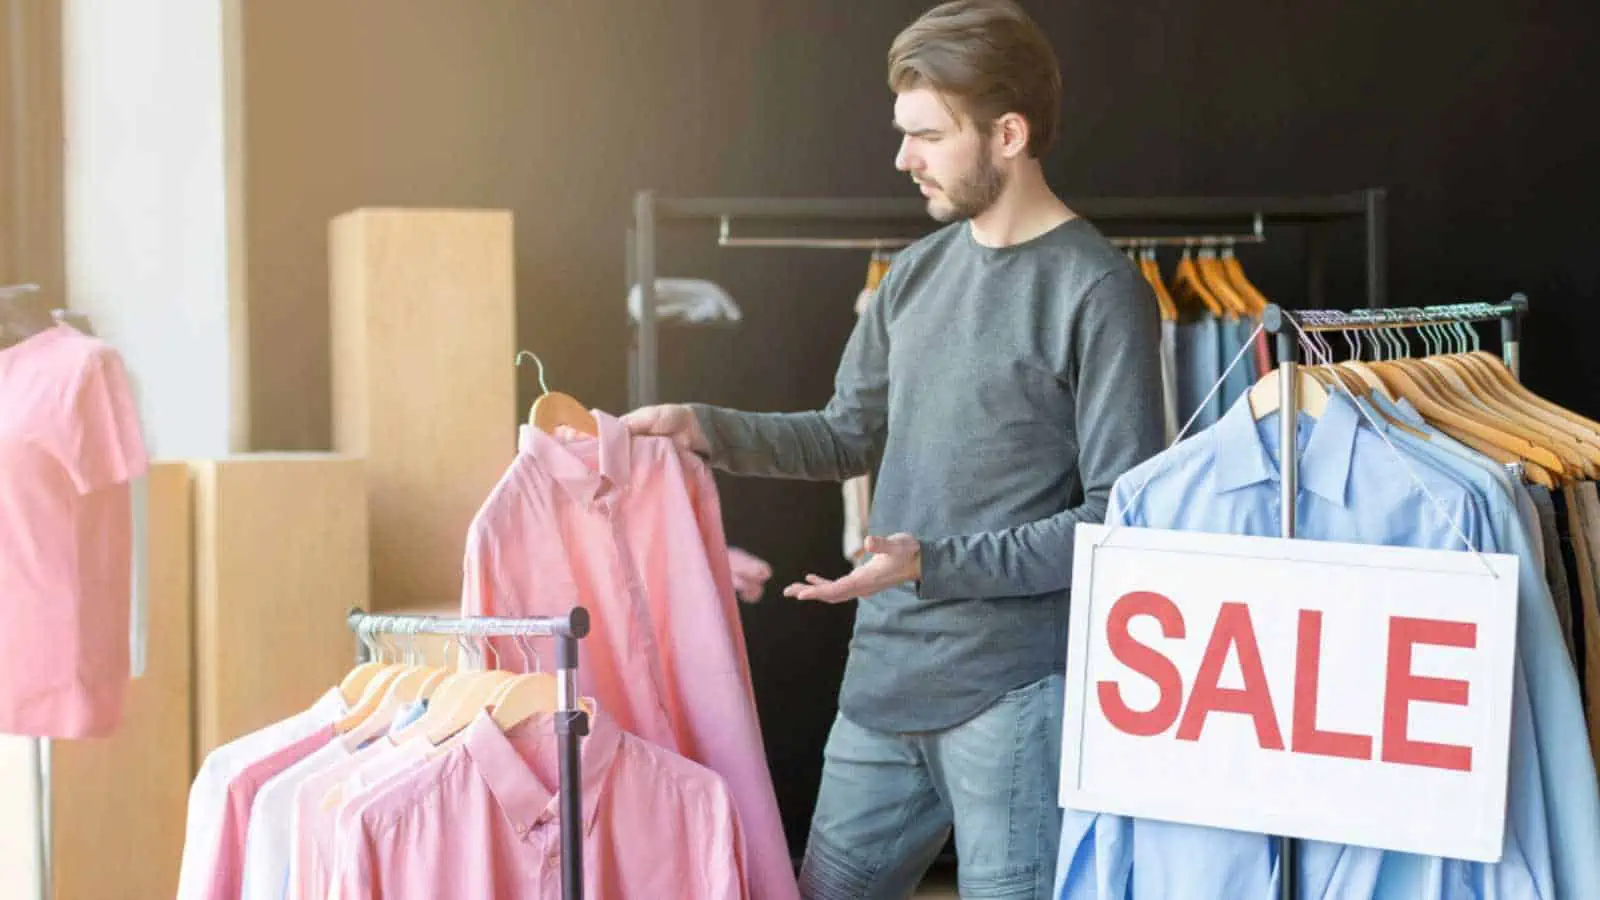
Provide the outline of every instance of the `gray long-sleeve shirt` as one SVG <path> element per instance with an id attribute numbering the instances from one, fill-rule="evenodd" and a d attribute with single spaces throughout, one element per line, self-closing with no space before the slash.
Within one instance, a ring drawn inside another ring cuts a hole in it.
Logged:
<path id="1" fill-rule="evenodd" d="M 821 412 L 751 413 L 693 404 L 710 444 L 712 465 L 736 474 L 838 481 L 879 468 L 871 510 L 872 534 L 910 533 L 922 542 L 922 579 L 861 599 L 839 704 L 843 713 L 862 725 L 895 732 L 936 730 L 960 724 L 1012 689 L 1063 669 L 1075 523 L 1101 522 L 1113 481 L 1164 446 L 1158 305 L 1145 279 L 1089 222 L 1078 217 L 1017 246 L 990 248 L 977 243 L 965 222 L 945 227 L 901 252 L 846 346 L 830 401 Z"/>

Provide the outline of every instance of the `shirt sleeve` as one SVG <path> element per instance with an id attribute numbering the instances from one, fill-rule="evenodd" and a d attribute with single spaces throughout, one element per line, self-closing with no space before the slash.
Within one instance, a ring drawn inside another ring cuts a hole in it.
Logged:
<path id="1" fill-rule="evenodd" d="M 87 493 L 127 481 L 145 473 L 148 464 L 145 447 L 132 394 L 120 355 L 108 347 L 91 355 L 72 391 L 71 402 L 72 417 L 65 447 L 65 465 L 80 493 Z"/>
<path id="2" fill-rule="evenodd" d="M 720 785 L 711 793 L 700 810 L 699 825 L 703 830 L 704 840 L 696 843 L 702 855 L 697 870 L 703 873 L 704 881 L 696 895 L 711 900 L 748 900 L 753 895 L 746 875 L 747 859 L 743 832 L 735 806 L 728 791 Z"/>
<path id="3" fill-rule="evenodd" d="M 1075 527 L 1080 522 L 1103 522 L 1111 487 L 1122 474 L 1162 450 L 1164 439 L 1159 353 L 1159 312 L 1149 284 L 1129 267 L 1113 270 L 1090 287 L 1075 311 L 1068 337 L 1064 378 L 1073 391 L 1078 438 L 1078 466 L 1082 487 L 1082 502 L 1046 518 L 1005 529 L 922 541 L 919 595 L 927 599 L 1013 597 L 1067 590 L 1071 586 Z"/>
<path id="4" fill-rule="evenodd" d="M 352 827 L 340 833 L 336 840 L 337 849 L 334 855 L 328 900 L 379 900 L 382 894 L 375 848 L 366 827 L 358 821 Z"/>
<path id="5" fill-rule="evenodd" d="M 690 404 L 710 445 L 709 460 L 714 467 L 736 474 L 839 482 L 868 472 L 883 448 L 887 422 L 888 364 L 887 293 L 883 294 L 859 317 L 836 371 L 834 394 L 823 410 L 787 413 L 754 413 L 701 404 Z M 881 292 L 891 291 L 897 272 L 892 268 L 879 287 Z"/>

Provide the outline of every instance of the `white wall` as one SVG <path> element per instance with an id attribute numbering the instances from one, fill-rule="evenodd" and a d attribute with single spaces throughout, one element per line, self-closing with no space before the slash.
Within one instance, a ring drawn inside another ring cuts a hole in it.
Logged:
<path id="1" fill-rule="evenodd" d="M 96 331 L 120 350 L 134 378 L 151 455 L 165 458 L 220 456 L 229 452 L 237 359 L 232 359 L 228 186 L 224 11 L 219 0 L 68 0 L 63 9 L 66 208 L 66 268 L 70 307 L 89 316 Z"/>

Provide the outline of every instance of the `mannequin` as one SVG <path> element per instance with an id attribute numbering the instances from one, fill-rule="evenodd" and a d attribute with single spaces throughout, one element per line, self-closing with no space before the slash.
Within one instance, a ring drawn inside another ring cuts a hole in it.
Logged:
<path id="1" fill-rule="evenodd" d="M 0 287 L 0 348 L 12 346 L 36 334 L 55 326 L 56 321 L 51 312 L 52 305 L 48 296 L 39 290 L 38 285 L 25 284 Z"/>

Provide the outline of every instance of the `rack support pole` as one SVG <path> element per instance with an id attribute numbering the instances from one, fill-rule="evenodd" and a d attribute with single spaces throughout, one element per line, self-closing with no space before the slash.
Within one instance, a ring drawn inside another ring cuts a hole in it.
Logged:
<path id="1" fill-rule="evenodd" d="M 1267 307 L 1263 316 L 1263 328 L 1275 336 L 1276 355 L 1279 381 L 1279 444 L 1281 537 L 1295 538 L 1298 489 L 1297 429 L 1298 425 L 1298 378 L 1295 339 L 1280 307 L 1274 304 Z M 1280 900 L 1296 900 L 1298 883 L 1297 848 L 1293 838 L 1279 836 L 1277 840 L 1279 848 Z"/>
<path id="2" fill-rule="evenodd" d="M 583 825 L 581 741 L 589 732 L 587 716 L 578 703 L 576 676 L 578 661 L 578 635 L 570 632 L 587 631 L 587 617 L 579 624 L 575 612 L 572 630 L 557 638 L 557 658 L 558 708 L 556 724 L 560 746 L 559 764 L 561 787 L 560 821 L 563 900 L 582 900 L 584 894 L 582 844 Z"/>
<path id="3" fill-rule="evenodd" d="M 1386 193 L 1384 189 L 1376 188 L 1365 191 L 1365 205 L 1367 284 L 1368 308 L 1383 308 L 1387 306 L 1387 256 L 1386 219 Z"/>
<path id="4" fill-rule="evenodd" d="M 1520 347 L 1522 336 L 1522 321 L 1528 306 L 1528 297 L 1520 292 L 1513 295 L 1509 302 L 1515 307 L 1513 312 L 1500 319 L 1503 360 L 1515 379 L 1521 382 L 1522 376 L 1520 369 Z"/>
<path id="5" fill-rule="evenodd" d="M 655 289 L 656 277 L 656 202 L 654 192 L 642 191 L 635 196 L 634 252 L 636 261 L 632 271 L 640 291 L 640 309 L 636 339 L 633 387 L 636 394 L 629 405 L 633 408 L 657 403 L 658 347 L 658 327 Z"/>
<path id="6" fill-rule="evenodd" d="M 52 793 L 53 789 L 50 764 L 51 742 L 49 738 L 35 738 L 33 742 L 34 765 L 32 774 L 35 782 L 33 794 L 36 804 L 35 847 L 38 895 L 39 900 L 53 900 L 54 894 L 52 865 L 53 861 L 52 840 Z"/>

